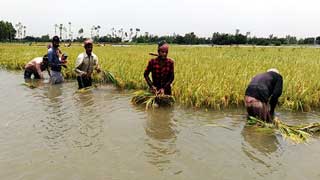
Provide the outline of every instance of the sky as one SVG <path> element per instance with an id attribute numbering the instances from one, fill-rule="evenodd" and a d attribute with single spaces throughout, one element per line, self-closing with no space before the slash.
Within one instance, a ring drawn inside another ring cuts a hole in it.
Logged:
<path id="1" fill-rule="evenodd" d="M 119 29 L 122 28 L 127 32 L 131 28 L 139 28 L 141 33 L 148 32 L 155 35 L 172 35 L 173 33 L 183 35 L 186 33 L 193 32 L 198 36 L 203 37 L 210 37 L 213 32 L 234 33 L 238 28 L 242 34 L 250 32 L 252 36 L 263 37 L 267 37 L 271 34 L 278 37 L 283 37 L 287 35 L 295 36 L 299 38 L 320 36 L 320 12 L 318 9 L 320 6 L 320 0 L 111 0 L 12 0 L 0 0 L 2 7 L 0 13 L 0 20 L 8 21 L 14 24 L 20 22 L 27 27 L 27 35 L 38 36 L 48 34 L 52 37 L 55 33 L 54 24 L 63 24 L 68 27 L 68 22 L 71 22 L 74 36 L 77 36 L 80 28 L 83 28 L 85 36 L 90 36 L 90 28 L 97 25 L 101 26 L 100 36 L 111 32 L 111 28 Z"/>

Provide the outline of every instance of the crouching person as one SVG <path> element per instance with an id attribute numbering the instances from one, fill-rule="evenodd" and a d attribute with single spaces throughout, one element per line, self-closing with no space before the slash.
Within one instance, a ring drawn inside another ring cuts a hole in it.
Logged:
<path id="1" fill-rule="evenodd" d="M 77 58 L 75 67 L 75 71 L 77 74 L 77 78 L 79 89 L 81 89 L 87 87 L 92 86 L 92 75 L 94 68 L 99 74 L 100 72 L 100 68 L 98 64 L 98 58 L 93 52 L 92 54 L 93 48 L 93 44 L 92 40 L 85 40 L 84 43 L 85 52 L 81 53 Z"/>
<path id="2" fill-rule="evenodd" d="M 48 57 L 49 56 L 45 55 L 42 57 L 37 57 L 33 59 L 25 65 L 24 78 L 26 80 L 30 80 L 32 75 L 34 76 L 34 79 L 44 79 L 43 73 L 42 72 L 46 70 L 48 70 Z"/>
<path id="3" fill-rule="evenodd" d="M 251 81 L 248 86 L 245 93 L 245 105 L 247 109 L 248 116 L 252 116 L 260 119 L 264 121 L 269 123 L 273 122 L 275 108 L 278 102 L 278 98 L 281 96 L 282 92 L 283 85 L 283 81 L 282 77 L 277 69 L 270 69 L 266 72 L 261 74 L 256 75 Z"/>

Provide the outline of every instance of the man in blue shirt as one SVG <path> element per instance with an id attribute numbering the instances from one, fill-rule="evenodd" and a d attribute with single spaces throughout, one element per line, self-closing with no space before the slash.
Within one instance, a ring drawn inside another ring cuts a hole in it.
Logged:
<path id="1" fill-rule="evenodd" d="M 51 74 L 50 78 L 50 82 L 53 84 L 57 84 L 62 83 L 64 79 L 63 78 L 61 71 L 61 62 L 59 58 L 61 52 L 59 48 L 59 46 L 60 40 L 58 36 L 54 36 L 52 40 L 52 46 L 48 51 L 48 57 L 49 65 L 51 70 L 50 74 Z"/>

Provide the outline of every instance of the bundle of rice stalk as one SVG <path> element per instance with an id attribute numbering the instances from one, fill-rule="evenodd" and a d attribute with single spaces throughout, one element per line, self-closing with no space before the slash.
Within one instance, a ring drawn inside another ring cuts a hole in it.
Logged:
<path id="1" fill-rule="evenodd" d="M 154 107 L 163 106 L 169 106 L 173 105 L 174 101 L 175 101 L 173 97 L 174 96 L 166 95 L 156 95 L 152 93 L 147 91 L 140 90 L 133 93 L 135 94 L 131 100 L 132 103 L 137 105 L 141 104 L 145 104 L 146 108 L 147 109 L 151 107 L 154 108 Z"/>
<path id="2" fill-rule="evenodd" d="M 277 118 L 276 117 L 271 125 L 271 123 L 267 123 L 259 119 L 250 116 L 248 119 L 247 123 L 250 125 L 258 124 L 261 127 L 265 127 L 272 128 L 278 130 L 284 138 L 287 138 L 291 140 L 295 143 L 299 143 L 306 142 L 313 133 L 320 132 L 320 123 L 313 123 L 305 125 L 298 125 L 296 126 L 292 125 L 288 125 L 283 122 Z"/>
<path id="3" fill-rule="evenodd" d="M 102 71 L 103 75 L 103 82 L 106 83 L 111 83 L 117 86 L 118 84 L 118 83 L 115 77 L 111 72 L 107 71 Z"/>
<path id="4" fill-rule="evenodd" d="M 21 84 L 24 85 L 30 88 L 31 89 L 37 88 L 37 86 L 32 83 L 25 82 Z"/>

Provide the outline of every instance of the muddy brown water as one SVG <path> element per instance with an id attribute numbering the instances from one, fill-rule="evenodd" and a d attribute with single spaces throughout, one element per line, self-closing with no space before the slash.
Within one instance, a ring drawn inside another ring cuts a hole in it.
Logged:
<path id="1" fill-rule="evenodd" d="M 136 107 L 130 103 L 131 93 L 126 91 L 118 91 L 113 86 L 101 85 L 87 93 L 75 93 L 77 86 L 76 81 L 70 81 L 60 85 L 52 86 L 42 82 L 38 88 L 32 89 L 22 85 L 23 77 L 20 73 L 1 70 L 0 75 L 0 179 L 54 180 L 59 179 L 86 180 L 91 179 L 100 180 L 135 179 L 139 180 L 162 179 L 179 179 L 183 180 L 202 179 L 291 179 L 320 179 L 319 163 L 320 157 L 320 138 L 312 138 L 308 144 L 293 144 L 283 139 L 279 134 L 270 132 L 257 132 L 256 129 L 245 126 L 245 113 L 243 109 L 236 110 L 214 111 L 195 110 L 177 105 L 171 108 L 160 108 L 146 111 L 143 107 Z M 320 121 L 319 112 L 305 113 L 279 112 L 278 116 L 283 120 L 289 123 L 302 123 Z"/>

